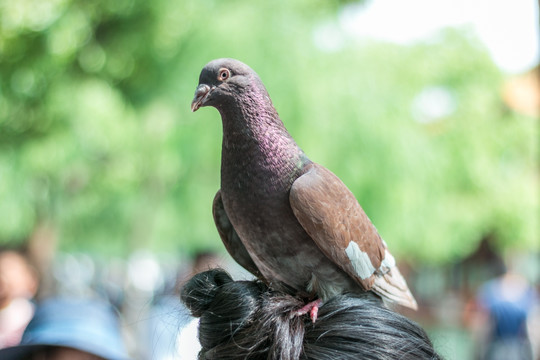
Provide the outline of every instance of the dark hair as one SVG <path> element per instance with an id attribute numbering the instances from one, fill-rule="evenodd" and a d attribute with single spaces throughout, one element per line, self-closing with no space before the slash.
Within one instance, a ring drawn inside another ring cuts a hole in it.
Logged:
<path id="1" fill-rule="evenodd" d="M 298 316 L 294 313 L 304 305 L 303 301 L 292 296 L 274 291 L 260 281 L 235 281 L 222 269 L 213 269 L 196 275 L 183 287 L 181 296 L 182 300 L 191 311 L 193 316 L 200 317 L 199 338 L 202 347 L 198 359 L 304 359 L 317 360 L 340 359 L 440 359 L 424 330 L 416 323 L 386 308 L 378 301 L 366 296 L 351 294 L 334 297 L 321 306 L 315 323 L 307 316 Z"/>

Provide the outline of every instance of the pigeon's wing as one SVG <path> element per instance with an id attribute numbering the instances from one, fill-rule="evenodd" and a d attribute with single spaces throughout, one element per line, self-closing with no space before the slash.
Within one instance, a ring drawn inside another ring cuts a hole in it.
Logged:
<path id="1" fill-rule="evenodd" d="M 219 234 L 226 248 L 229 253 L 237 263 L 256 276 L 261 279 L 263 278 L 257 267 L 250 256 L 231 223 L 227 214 L 224 208 L 221 196 L 221 192 L 219 189 L 213 201 L 213 216 Z"/>
<path id="2" fill-rule="evenodd" d="M 354 196 L 341 180 L 331 172 L 318 164 L 312 163 L 306 167 L 305 172 L 293 183 L 290 193 L 290 203 L 294 213 L 300 223 L 324 254 L 342 269 L 366 290 L 371 290 L 378 294 L 385 299 L 412 308 L 416 308 L 416 303 L 384 242 Z"/>

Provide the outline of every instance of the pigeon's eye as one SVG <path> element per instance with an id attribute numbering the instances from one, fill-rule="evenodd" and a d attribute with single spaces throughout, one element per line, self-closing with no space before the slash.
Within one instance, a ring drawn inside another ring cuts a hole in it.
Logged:
<path id="1" fill-rule="evenodd" d="M 224 68 L 223 68 L 219 70 L 218 80 L 224 81 L 228 79 L 230 76 L 230 71 L 228 69 Z"/>

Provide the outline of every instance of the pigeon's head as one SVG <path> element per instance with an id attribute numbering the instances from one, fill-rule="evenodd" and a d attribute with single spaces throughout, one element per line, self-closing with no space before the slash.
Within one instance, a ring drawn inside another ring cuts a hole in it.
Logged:
<path id="1" fill-rule="evenodd" d="M 199 84 L 196 90 L 194 98 L 191 104 L 191 109 L 193 112 L 204 106 L 213 106 L 219 109 L 222 106 L 234 100 L 241 94 L 254 86 L 262 86 L 257 74 L 248 66 L 238 60 L 227 58 L 212 60 L 202 70 L 199 79 Z"/>

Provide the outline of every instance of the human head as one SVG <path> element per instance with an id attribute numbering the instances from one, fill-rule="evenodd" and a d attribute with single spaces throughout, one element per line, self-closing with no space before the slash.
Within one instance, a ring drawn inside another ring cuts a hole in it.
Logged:
<path id="1" fill-rule="evenodd" d="M 411 320 L 386 308 L 379 302 L 367 296 L 357 295 L 343 295 L 330 299 L 320 307 L 318 320 L 313 324 L 308 316 L 296 316 L 294 312 L 304 305 L 302 301 L 292 296 L 273 291 L 260 281 L 235 281 L 222 269 L 214 269 L 195 275 L 183 288 L 182 299 L 195 317 L 200 317 L 199 338 L 202 348 L 199 359 L 289 359 L 316 360 L 345 359 L 440 359 L 423 329 Z"/>
<path id="2" fill-rule="evenodd" d="M 20 298 L 32 298 L 36 293 L 38 286 L 38 278 L 37 274 L 26 257 L 21 251 L 13 249 L 0 249 L 0 309 L 10 304 L 13 299 Z"/>
<path id="3" fill-rule="evenodd" d="M 21 342 L 19 345 L 0 350 L 0 359 L 7 360 L 39 359 L 54 360 L 72 359 L 83 360 L 124 360 L 129 358 L 124 347 L 118 319 L 109 305 L 101 301 L 72 299 L 49 299 L 38 305 L 33 318 L 24 331 Z"/>

